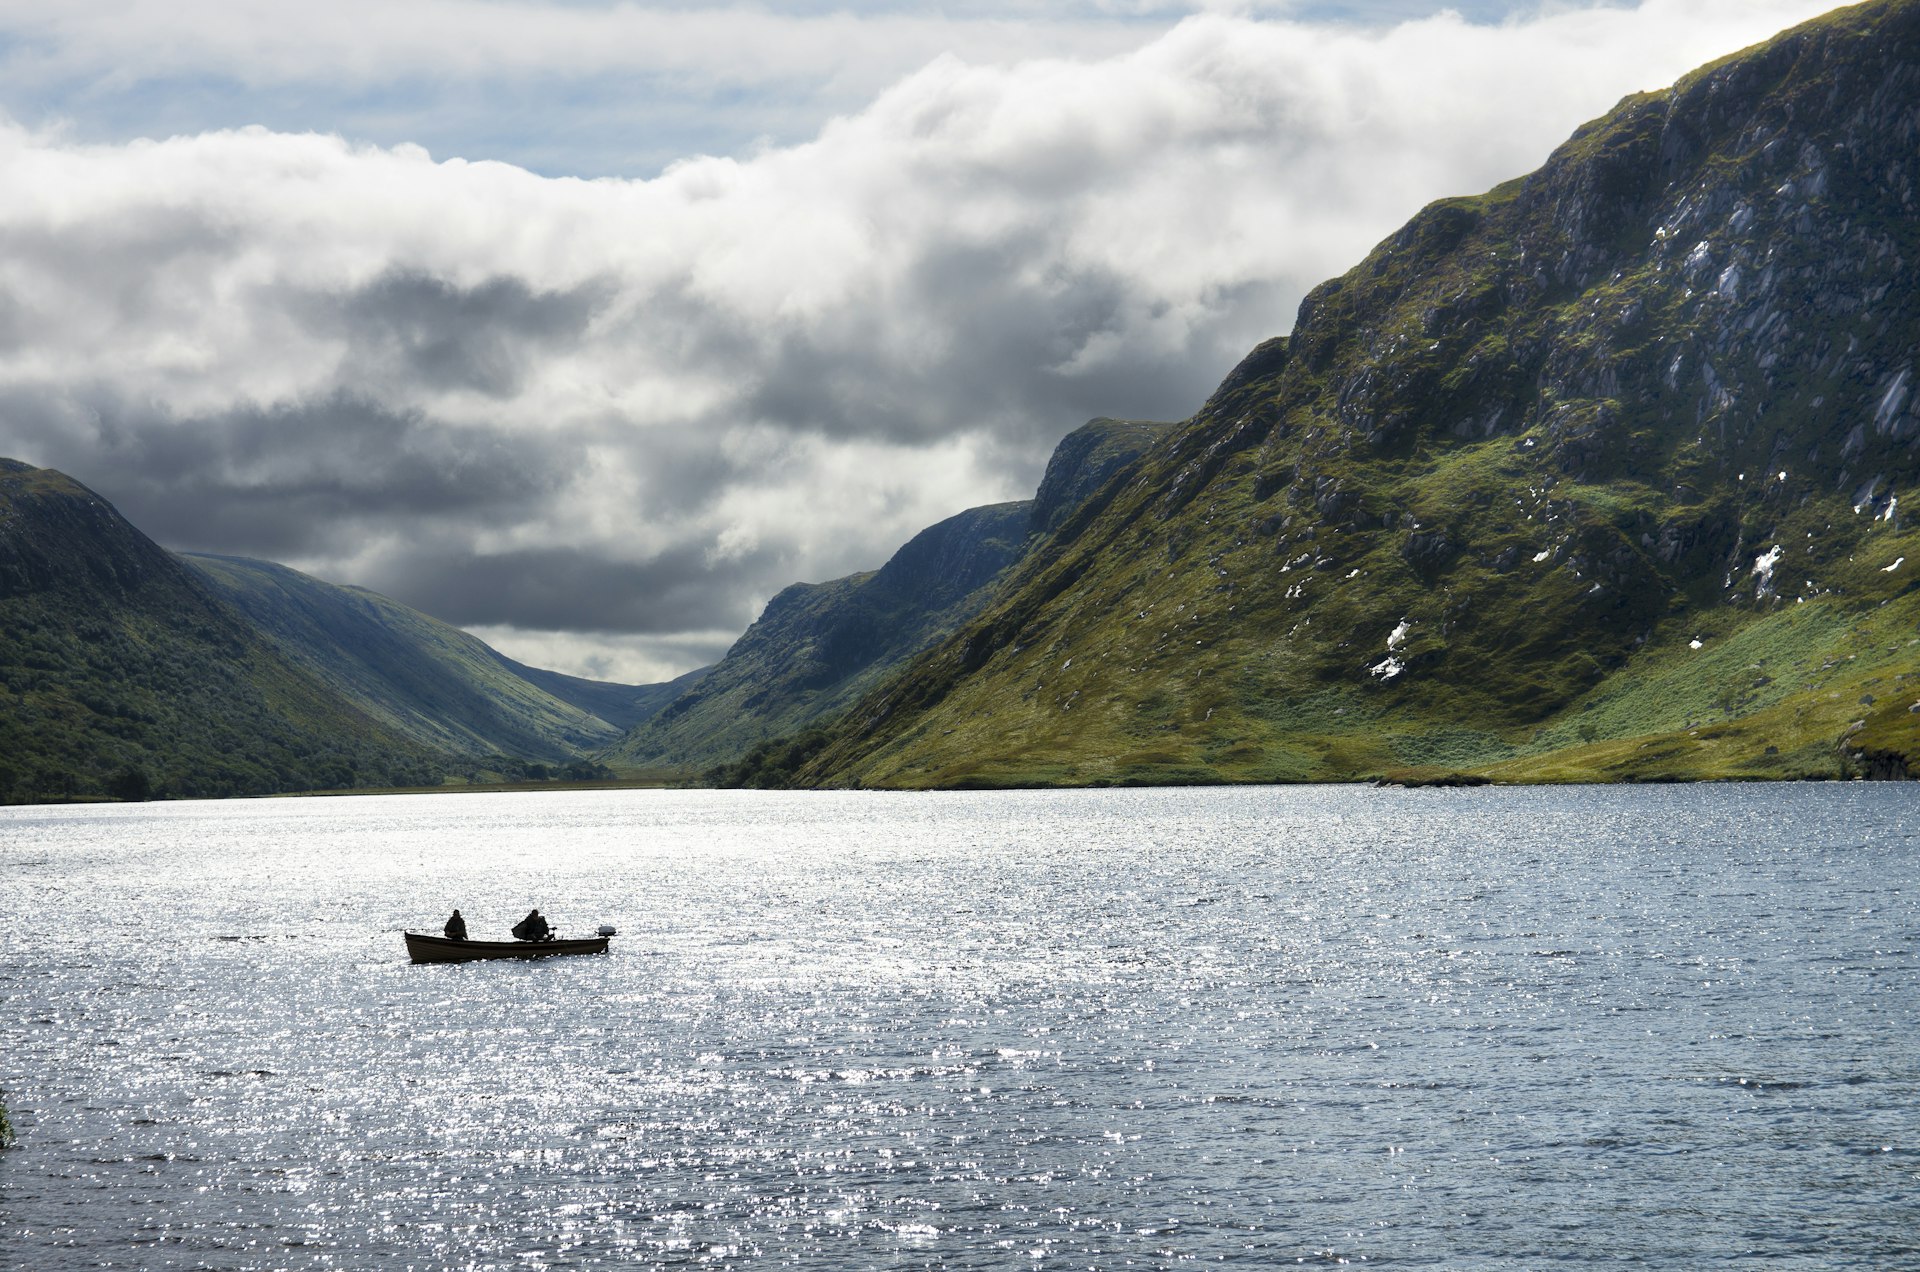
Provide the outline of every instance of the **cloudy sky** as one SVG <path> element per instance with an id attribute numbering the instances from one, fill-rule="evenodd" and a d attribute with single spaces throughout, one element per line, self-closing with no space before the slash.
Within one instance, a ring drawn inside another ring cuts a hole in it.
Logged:
<path id="1" fill-rule="evenodd" d="M 1058 437 L 1094 415 L 1182 419 L 1252 343 L 1288 329 L 1298 300 L 1435 197 L 1478 191 L 1532 168 L 1583 119 L 1833 5 L 1827 0 L 1642 0 L 1638 3 L 1376 0 L 1221 5 L 1135 0 L 707 4 L 591 0 L 0 0 L 0 454 L 62 469 L 98 490 L 166 546 L 277 559 L 328 579 L 368 586 L 475 631 L 515 657 L 578 674 L 645 682 L 713 660 L 782 585 L 875 567 L 914 531 L 968 506 L 1029 495 Z"/>

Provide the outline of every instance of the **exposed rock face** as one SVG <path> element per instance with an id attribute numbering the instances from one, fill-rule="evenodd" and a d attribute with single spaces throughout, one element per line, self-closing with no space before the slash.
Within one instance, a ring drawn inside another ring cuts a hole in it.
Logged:
<path id="1" fill-rule="evenodd" d="M 1308 295 L 1291 336 L 1256 349 L 1180 432 L 1157 448 L 1106 508 L 1021 565 L 993 608 L 852 712 L 802 780 L 882 783 L 1348 777 L 1400 763 L 1485 763 L 1632 736 L 1681 735 L 1706 719 L 1760 718 L 1839 675 L 1899 663 L 1890 617 L 1907 605 L 1900 500 L 1920 475 L 1920 208 L 1920 2 L 1888 0 L 1839 11 L 1657 93 L 1633 97 L 1568 140 L 1538 172 L 1479 197 L 1433 204 L 1351 271 Z M 1766 775 L 1846 771 L 1848 752 L 1829 735 L 1753 752 L 1726 771 Z M 1748 644 L 1767 667 L 1682 661 L 1708 647 L 1695 628 Z M 1395 676 L 1375 676 L 1386 630 L 1417 616 Z"/>
<path id="2" fill-rule="evenodd" d="M 1819 475 L 1881 507 L 1891 495 L 1886 469 L 1911 453 L 1920 423 L 1912 382 L 1915 139 L 1920 130 L 1920 69 L 1911 60 L 1917 11 L 1904 3 L 1804 29 L 1666 93 L 1631 99 L 1607 119 L 1584 129 L 1533 176 L 1477 200 L 1454 200 L 1430 207 L 1351 275 L 1318 289 L 1304 304 L 1292 344 L 1294 360 L 1324 374 L 1266 381 L 1268 427 L 1293 422 L 1314 430 L 1319 454 L 1359 445 L 1376 454 L 1439 437 L 1531 436 L 1565 477 L 1669 477 L 1687 459 Z"/>

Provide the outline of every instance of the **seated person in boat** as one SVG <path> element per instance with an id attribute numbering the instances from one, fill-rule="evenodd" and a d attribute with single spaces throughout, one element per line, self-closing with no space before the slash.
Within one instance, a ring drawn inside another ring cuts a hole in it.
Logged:
<path id="1" fill-rule="evenodd" d="M 469 939 L 464 919 L 460 911 L 456 908 L 444 926 L 444 935 L 447 939 L 463 941 Z"/>
<path id="2" fill-rule="evenodd" d="M 511 928 L 512 936 L 522 940 L 536 941 L 553 939 L 553 934 L 545 918 L 535 908 L 522 920 Z"/>

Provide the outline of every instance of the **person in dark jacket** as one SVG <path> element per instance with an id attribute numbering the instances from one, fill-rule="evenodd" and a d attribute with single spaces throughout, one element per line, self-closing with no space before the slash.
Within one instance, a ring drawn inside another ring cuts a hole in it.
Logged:
<path id="1" fill-rule="evenodd" d="M 460 911 L 456 908 L 444 926 L 444 934 L 447 939 L 463 941 L 469 939 L 464 919 Z"/>
<path id="2" fill-rule="evenodd" d="M 538 941 L 552 939 L 552 932 L 545 918 L 535 908 L 522 920 L 511 929 L 513 936 L 521 940 Z"/>

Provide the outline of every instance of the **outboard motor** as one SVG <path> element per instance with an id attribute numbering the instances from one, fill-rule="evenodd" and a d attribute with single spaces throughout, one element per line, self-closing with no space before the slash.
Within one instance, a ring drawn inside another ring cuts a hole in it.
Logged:
<path id="1" fill-rule="evenodd" d="M 597 929 L 597 935 L 603 937 L 611 937 L 617 934 L 614 926 L 609 924 L 601 924 Z"/>

